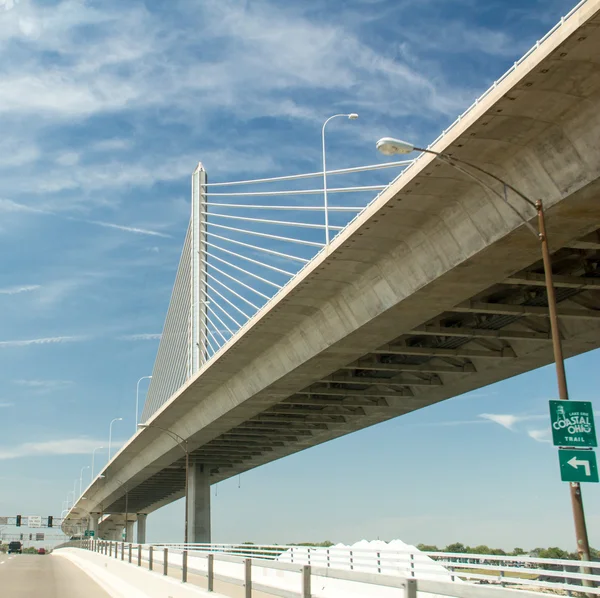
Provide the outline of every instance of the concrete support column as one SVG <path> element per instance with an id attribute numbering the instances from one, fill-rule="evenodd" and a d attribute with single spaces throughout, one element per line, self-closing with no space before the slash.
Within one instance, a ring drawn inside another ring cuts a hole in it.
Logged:
<path id="1" fill-rule="evenodd" d="M 91 513 L 88 522 L 88 529 L 95 532 L 96 536 L 98 531 L 99 514 Z"/>
<path id="2" fill-rule="evenodd" d="M 210 487 L 210 480 L 209 482 L 210 471 L 208 467 L 197 463 L 191 463 L 189 469 L 188 506 L 188 541 L 191 543 L 211 543 L 211 538 Z"/>
<path id="3" fill-rule="evenodd" d="M 132 542 L 133 540 L 133 531 L 135 522 L 134 520 L 130 520 L 126 522 L 125 531 L 126 535 L 125 540 L 125 542 Z"/>
<path id="4" fill-rule="evenodd" d="M 137 544 L 146 544 L 146 526 L 147 514 L 143 513 L 137 514 Z"/>

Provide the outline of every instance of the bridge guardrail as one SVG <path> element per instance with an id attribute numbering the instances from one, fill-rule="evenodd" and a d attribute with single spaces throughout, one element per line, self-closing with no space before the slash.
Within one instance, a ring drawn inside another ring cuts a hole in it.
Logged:
<path id="1" fill-rule="evenodd" d="M 310 587 L 315 578 L 370 584 L 405 589 L 408 598 L 416 596 L 417 591 L 461 598 L 481 598 L 505 597 L 544 592 L 600 596 L 600 563 L 512 556 L 412 552 L 404 550 L 343 547 L 318 548 L 297 546 L 178 544 L 137 545 L 99 540 L 90 540 L 66 544 L 100 553 L 166 575 L 180 570 L 183 583 L 192 575 L 204 577 L 210 592 L 216 581 L 252 588 L 285 598 L 310 596 Z M 293 573 L 284 580 L 276 575 L 276 571 Z M 581 568 L 589 568 L 592 573 L 580 573 Z"/>

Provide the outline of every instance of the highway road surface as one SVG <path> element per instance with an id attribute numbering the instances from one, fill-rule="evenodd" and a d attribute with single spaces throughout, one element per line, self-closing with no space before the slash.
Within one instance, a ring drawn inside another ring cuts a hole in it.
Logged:
<path id="1" fill-rule="evenodd" d="M 47 555 L 12 555 L 0 554 L 0 595 L 5 598 L 112 598 L 107 593 L 78 567 L 66 559 L 57 556 Z"/>

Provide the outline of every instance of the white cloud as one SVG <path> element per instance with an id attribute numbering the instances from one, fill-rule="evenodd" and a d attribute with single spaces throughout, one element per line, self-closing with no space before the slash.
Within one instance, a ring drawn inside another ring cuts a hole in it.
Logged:
<path id="1" fill-rule="evenodd" d="M 75 383 L 70 380 L 30 380 L 20 379 L 18 380 L 14 380 L 14 384 L 40 391 L 51 391 L 63 389 L 67 387 L 71 386 Z"/>
<path id="2" fill-rule="evenodd" d="M 0 0 L 0 11 L 8 11 L 15 7 L 19 0 Z"/>
<path id="3" fill-rule="evenodd" d="M 104 151 L 109 152 L 128 149 L 132 147 L 132 143 L 131 140 L 119 138 L 112 138 L 95 142 L 97 143 L 92 144 L 91 149 L 97 151 Z"/>
<path id="4" fill-rule="evenodd" d="M 156 236 L 170 239 L 171 235 L 164 233 L 156 231 L 135 227 L 126 226 L 117 224 L 100 221 L 83 219 L 71 217 L 68 217 L 68 219 L 84 222 L 95 225 L 103 227 L 110 228 L 143 235 Z"/>
<path id="5" fill-rule="evenodd" d="M 48 337 L 25 340 L 16 340 L 0 341 L 0 347 L 19 347 L 35 345 L 56 344 L 75 342 L 80 342 L 86 340 L 87 337 L 81 336 L 59 336 L 55 337 Z"/>
<path id="6" fill-rule="evenodd" d="M 488 424 L 490 421 L 480 419 L 478 420 L 451 420 L 439 422 L 433 422 L 418 424 L 412 424 L 413 427 L 448 427 L 468 425 Z"/>
<path id="7" fill-rule="evenodd" d="M 51 9 L 40 7 L 30 13 L 27 21 L 45 24 L 33 47 L 39 52 L 60 52 L 67 60 L 51 69 L 39 59 L 30 61 L 27 71 L 8 64 L 6 73 L 0 82 L 0 112 L 43 115 L 72 119 L 105 112 L 166 105 L 197 114 L 198 106 L 217 108 L 225 106 L 247 117 L 266 114 L 313 120 L 322 116 L 318 111 L 291 99 L 295 91 L 315 88 L 350 91 L 359 103 L 368 103 L 376 112 L 388 112 L 391 104 L 407 113 L 418 107 L 448 114 L 456 111 L 464 103 L 463 92 L 434 78 L 389 53 L 377 52 L 368 40 L 351 28 L 307 17 L 295 8 L 275 3 L 257 2 L 249 9 L 237 0 L 206 0 L 199 9 L 196 3 L 187 9 L 188 18 L 196 22 L 205 45 L 218 44 L 220 57 L 194 60 L 182 56 L 194 45 L 185 32 L 166 28 L 162 21 L 138 6 L 124 5 L 119 12 L 92 8 L 74 0 L 67 0 Z M 75 34 L 77 27 L 103 25 L 110 37 L 91 38 L 83 45 Z M 490 32 L 470 34 L 476 46 Z M 509 45 L 500 33 L 500 41 L 493 47 Z"/>
<path id="8" fill-rule="evenodd" d="M 26 286 L 11 287 L 0 289 L 0 295 L 14 295 L 26 292 L 34 291 L 41 288 L 40 285 L 24 285 Z"/>
<path id="9" fill-rule="evenodd" d="M 550 431 L 547 427 L 543 429 L 533 429 L 527 431 L 529 437 L 539 442 L 544 443 L 551 443 L 550 438 Z"/>
<path id="10" fill-rule="evenodd" d="M 58 155 L 55 160 L 59 165 L 70 167 L 76 165 L 80 160 L 81 156 L 76 152 L 65 152 Z"/>
<path id="11" fill-rule="evenodd" d="M 6 460 L 32 456 L 51 456 L 56 455 L 91 454 L 93 450 L 102 444 L 103 440 L 82 438 L 69 438 L 67 439 L 56 440 L 41 442 L 29 442 L 14 446 L 6 447 L 0 447 L 0 460 Z M 112 441 L 115 446 L 124 443 Z"/>
<path id="12" fill-rule="evenodd" d="M 94 220 L 71 216 L 62 213 L 40 208 L 35 208 L 21 203 L 6 199 L 0 199 L 0 209 L 9 212 L 30 212 L 52 216 L 68 220 L 90 224 L 98 226 L 120 230 L 137 234 L 170 238 L 171 235 L 157 231 L 136 227 L 121 225 L 102 221 Z"/>
<path id="13" fill-rule="evenodd" d="M 163 336 L 159 333 L 144 333 L 138 334 L 127 335 L 119 337 L 122 340 L 132 341 L 145 340 L 159 340 Z"/>
<path id="14" fill-rule="evenodd" d="M 38 208 L 36 208 L 17 202 L 7 199 L 0 199 L 0 210 L 7 212 L 27 212 L 43 214 L 53 214 L 50 211 Z"/>
<path id="15" fill-rule="evenodd" d="M 498 424 L 510 430 L 514 430 L 515 425 L 520 419 L 519 417 L 514 415 L 508 414 L 480 414 L 479 418 L 480 417 L 489 420 Z"/>

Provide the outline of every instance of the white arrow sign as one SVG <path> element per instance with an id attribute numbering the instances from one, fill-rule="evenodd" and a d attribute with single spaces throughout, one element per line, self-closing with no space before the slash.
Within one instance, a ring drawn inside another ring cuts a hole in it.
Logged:
<path id="1" fill-rule="evenodd" d="M 567 463 L 573 467 L 573 468 L 577 469 L 578 466 L 583 465 L 585 469 L 585 475 L 589 477 L 590 476 L 591 476 L 590 466 L 590 462 L 586 460 L 580 460 L 576 458 L 578 457 L 572 457 Z"/>

